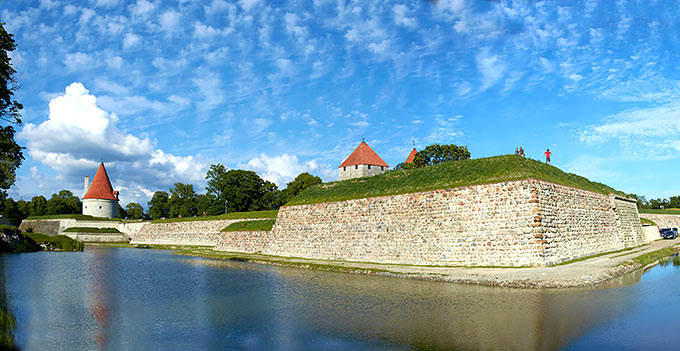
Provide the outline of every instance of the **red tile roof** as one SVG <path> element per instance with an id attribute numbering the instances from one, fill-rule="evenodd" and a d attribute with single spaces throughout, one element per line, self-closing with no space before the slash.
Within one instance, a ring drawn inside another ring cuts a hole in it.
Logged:
<path id="1" fill-rule="evenodd" d="M 358 165 L 375 165 L 380 166 L 389 167 L 378 155 L 375 151 L 373 151 L 363 140 L 359 145 L 347 158 L 338 168 L 342 167 Z"/>
<path id="2" fill-rule="evenodd" d="M 83 199 L 101 199 L 116 200 L 110 181 L 103 163 L 101 163 L 93 179 L 91 184 L 88 189 L 87 193 L 83 197 Z"/>
<path id="3" fill-rule="evenodd" d="M 414 148 L 413 149 L 409 155 L 404 163 L 413 163 L 414 158 L 418 151 Z"/>

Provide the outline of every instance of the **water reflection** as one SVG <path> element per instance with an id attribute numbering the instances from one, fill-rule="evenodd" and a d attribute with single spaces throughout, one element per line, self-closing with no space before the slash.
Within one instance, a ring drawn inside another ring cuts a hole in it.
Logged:
<path id="1" fill-rule="evenodd" d="M 607 348 L 605 333 L 611 339 L 629 331 L 615 323 L 627 319 L 635 307 L 649 300 L 649 288 L 680 280 L 680 264 L 677 259 L 655 268 L 643 276 L 638 273 L 596 289 L 550 290 L 527 290 L 474 286 L 327 272 L 174 256 L 166 251 L 98 248 L 88 248 L 82 253 L 39 253 L 7 256 L 8 300 L 17 309 L 17 342 L 28 350 L 121 349 L 152 349 L 345 350 L 457 349 L 548 350 L 566 348 L 582 349 L 594 344 Z M 672 306 L 660 305 L 664 308 L 679 307 L 677 302 Z"/>

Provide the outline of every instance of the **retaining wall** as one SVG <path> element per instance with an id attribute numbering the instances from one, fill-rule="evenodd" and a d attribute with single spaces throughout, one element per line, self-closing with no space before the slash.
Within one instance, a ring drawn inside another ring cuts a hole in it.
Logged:
<path id="1" fill-rule="evenodd" d="M 654 214 L 640 213 L 640 217 L 648 219 L 656 223 L 659 228 L 663 228 L 672 227 L 680 228 L 680 215 L 664 214 Z"/>
<path id="2" fill-rule="evenodd" d="M 235 231 L 231 232 L 224 232 L 220 233 L 217 243 L 214 249 L 216 251 L 240 252 L 245 253 L 257 253 L 266 250 L 269 246 L 271 236 L 271 232 L 267 231 Z"/>
<path id="3" fill-rule="evenodd" d="M 580 257 L 642 244 L 644 240 L 639 221 L 635 222 L 636 209 L 627 205 L 632 201 L 536 180 L 524 180 L 425 192 L 327 203 L 293 206 L 284 206 L 280 210 L 269 241 L 262 252 L 266 254 L 323 259 L 408 264 L 516 266 L 533 265 L 549 265 Z"/>
<path id="4" fill-rule="evenodd" d="M 261 218 L 253 219 L 215 220 L 205 221 L 194 221 L 155 223 L 148 222 L 140 228 L 137 233 L 131 234 L 131 244 L 151 244 L 174 245 L 190 245 L 215 246 L 220 236 L 220 231 L 232 223 L 251 220 L 261 220 Z"/>

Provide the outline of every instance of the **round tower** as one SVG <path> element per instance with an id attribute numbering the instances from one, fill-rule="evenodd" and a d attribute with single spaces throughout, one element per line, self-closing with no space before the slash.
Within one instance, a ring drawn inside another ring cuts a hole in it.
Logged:
<path id="1" fill-rule="evenodd" d="M 82 213 L 85 215 L 90 215 L 95 217 L 116 218 L 118 214 L 118 191 L 113 191 L 109 178 L 103 163 L 102 161 L 89 187 L 86 186 L 85 194 L 82 199 L 83 209 Z"/>

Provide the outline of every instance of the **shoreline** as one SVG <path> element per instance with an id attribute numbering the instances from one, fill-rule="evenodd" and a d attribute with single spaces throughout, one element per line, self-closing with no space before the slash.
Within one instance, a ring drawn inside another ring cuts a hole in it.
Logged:
<path id="1" fill-rule="evenodd" d="M 184 246 L 180 245 L 154 245 L 104 244 L 88 244 L 88 246 L 121 247 L 177 250 L 172 254 L 195 257 L 299 268 L 323 271 L 370 275 L 444 282 L 528 289 L 550 289 L 595 287 L 638 271 L 645 271 L 659 263 L 662 259 L 680 251 L 680 238 L 673 240 L 657 240 L 638 247 L 629 249 L 624 253 L 617 251 L 595 255 L 576 260 L 571 263 L 547 267 L 475 267 L 453 266 L 429 266 L 385 264 L 362 262 L 323 260 L 254 254 L 214 251 L 209 247 Z"/>

